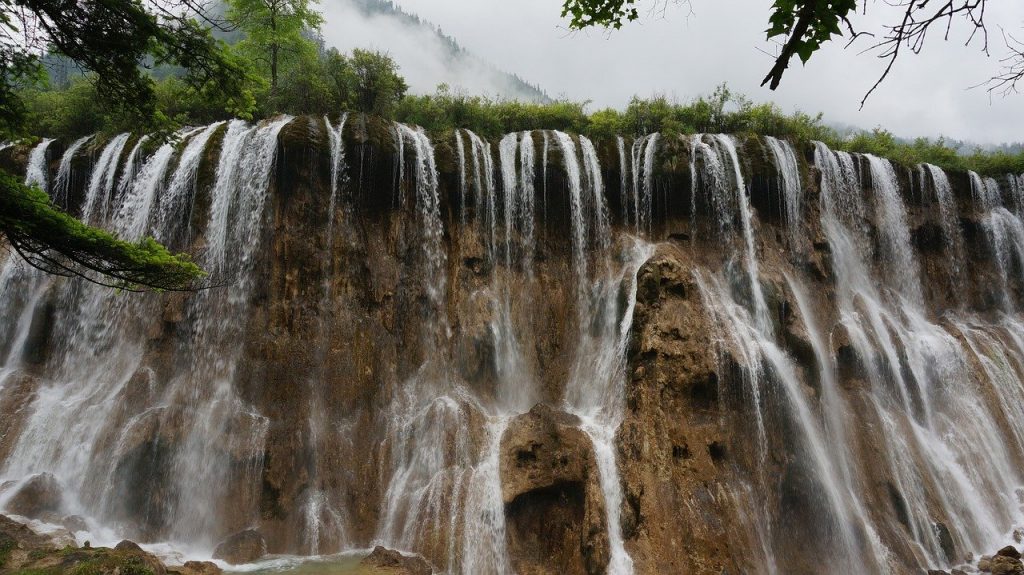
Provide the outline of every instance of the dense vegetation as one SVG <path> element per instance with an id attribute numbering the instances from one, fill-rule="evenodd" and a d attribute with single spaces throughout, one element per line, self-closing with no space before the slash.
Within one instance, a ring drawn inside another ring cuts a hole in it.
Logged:
<path id="1" fill-rule="evenodd" d="M 607 138 L 615 135 L 638 136 L 654 132 L 670 134 L 727 133 L 769 135 L 800 143 L 819 140 L 835 149 L 879 155 L 907 165 L 930 163 L 948 169 L 973 170 L 985 175 L 1024 173 L 1024 150 L 987 152 L 979 149 L 965 150 L 952 145 L 944 139 L 919 138 L 911 141 L 900 139 L 882 128 L 845 135 L 825 124 L 821 114 L 814 115 L 798 112 L 787 114 L 774 104 L 757 104 L 721 85 L 712 95 L 696 98 L 686 103 L 673 102 L 664 97 L 646 99 L 634 98 L 624 111 L 606 109 L 587 114 L 585 104 L 563 101 L 542 105 L 461 95 L 442 88 L 432 96 L 408 96 L 399 103 L 397 118 L 438 132 L 464 126 L 492 138 L 510 131 L 540 128 L 567 130 L 598 138 Z"/>
<path id="2" fill-rule="evenodd" d="M 668 134 L 723 133 L 771 135 L 802 144 L 817 139 L 836 149 L 880 155 L 907 165 L 927 162 L 948 169 L 973 170 L 985 175 L 1024 173 L 1024 151 L 1011 148 L 995 151 L 967 149 L 943 139 L 901 139 L 881 128 L 846 135 L 826 124 L 821 114 L 786 113 L 773 103 L 758 104 L 721 86 L 712 93 L 681 104 L 660 96 L 647 99 L 634 98 L 624 110 L 606 109 L 588 112 L 586 103 L 562 100 L 544 104 L 497 99 L 460 93 L 442 85 L 433 95 L 405 95 L 406 86 L 395 63 L 385 55 L 357 49 L 350 57 L 331 49 L 299 66 L 286 68 L 279 91 L 260 93 L 249 117 L 267 117 L 277 113 L 324 114 L 347 110 L 358 110 L 417 125 L 436 133 L 466 128 L 493 139 L 511 131 L 545 128 L 584 134 L 594 138 L 608 138 L 617 135 L 638 136 L 657 131 Z M 88 133 L 130 130 L 125 118 L 96 106 L 95 86 L 85 77 L 79 77 L 63 88 L 35 89 L 24 92 L 33 133 L 70 139 Z M 156 92 L 160 109 L 177 123 L 207 123 L 230 116 L 179 80 L 171 76 L 157 83 Z"/>

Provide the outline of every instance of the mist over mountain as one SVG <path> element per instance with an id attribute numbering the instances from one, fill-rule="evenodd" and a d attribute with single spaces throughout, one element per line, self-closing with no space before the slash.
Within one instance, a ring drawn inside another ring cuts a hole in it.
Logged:
<path id="1" fill-rule="evenodd" d="M 439 84 L 446 84 L 455 90 L 495 97 L 538 102 L 550 102 L 550 97 L 541 89 L 513 73 L 499 69 L 468 51 L 434 25 L 406 12 L 391 2 L 382 0 L 335 0 L 321 5 L 326 21 L 322 31 L 325 43 L 344 51 L 356 48 L 368 48 L 388 53 L 397 61 L 412 90 L 418 93 L 433 93 Z"/>

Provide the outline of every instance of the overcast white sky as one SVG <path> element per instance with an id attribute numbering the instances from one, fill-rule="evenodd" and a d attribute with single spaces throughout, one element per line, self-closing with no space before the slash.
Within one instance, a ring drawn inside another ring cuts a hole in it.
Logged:
<path id="1" fill-rule="evenodd" d="M 791 66 L 776 93 L 758 85 L 773 61 L 762 51 L 775 49 L 763 39 L 771 0 L 692 0 L 692 4 L 670 4 L 664 12 L 648 15 L 618 31 L 568 32 L 560 14 L 561 0 L 395 0 L 399 7 L 435 24 L 475 54 L 544 88 L 550 95 L 593 101 L 593 107 L 623 107 L 633 95 L 664 94 L 682 101 L 709 92 L 722 82 L 757 101 L 774 101 L 787 110 L 823 111 L 828 121 L 869 128 L 880 125 L 901 136 L 947 136 L 983 142 L 1024 141 L 1024 95 L 990 98 L 984 89 L 968 89 L 996 72 L 1005 49 L 998 26 L 1017 33 L 1024 32 L 1024 3 L 1019 0 L 991 0 L 986 17 L 990 31 L 991 57 L 981 53 L 980 44 L 964 47 L 967 30 L 954 30 L 952 42 L 943 42 L 938 35 L 931 37 L 923 55 L 904 55 L 888 79 L 860 111 L 858 102 L 883 69 L 883 62 L 856 49 L 844 50 L 840 44 L 832 45 L 815 55 L 807 66 Z M 406 54 L 417 52 L 400 30 L 384 31 L 356 25 L 342 8 L 344 0 L 321 0 L 326 17 L 325 38 L 343 49 L 353 43 L 393 52 L 415 89 L 431 86 L 429 64 Z M 872 2 L 856 22 L 861 29 L 876 29 L 889 13 L 884 2 Z M 652 0 L 641 9 L 656 6 Z"/>

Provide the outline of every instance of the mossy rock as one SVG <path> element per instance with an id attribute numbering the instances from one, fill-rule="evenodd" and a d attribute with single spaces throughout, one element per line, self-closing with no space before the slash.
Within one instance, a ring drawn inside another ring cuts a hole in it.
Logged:
<path id="1" fill-rule="evenodd" d="M 16 569 L 0 572 L 17 575 L 165 575 L 166 570 L 157 558 L 147 553 L 134 550 L 118 550 L 106 548 L 67 548 L 59 550 L 34 550 L 28 554 L 27 561 Z"/>

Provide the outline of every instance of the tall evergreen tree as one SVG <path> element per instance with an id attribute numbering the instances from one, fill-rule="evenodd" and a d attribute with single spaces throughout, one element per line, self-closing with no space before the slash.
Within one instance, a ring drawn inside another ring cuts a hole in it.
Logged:
<path id="1" fill-rule="evenodd" d="M 309 34 L 318 29 L 322 21 L 321 15 L 311 6 L 316 0 L 230 0 L 229 18 L 247 35 L 239 45 L 239 49 L 249 54 L 254 61 L 262 65 L 269 80 L 272 94 L 277 92 L 283 59 L 299 59 L 316 57 L 317 46 Z"/>

